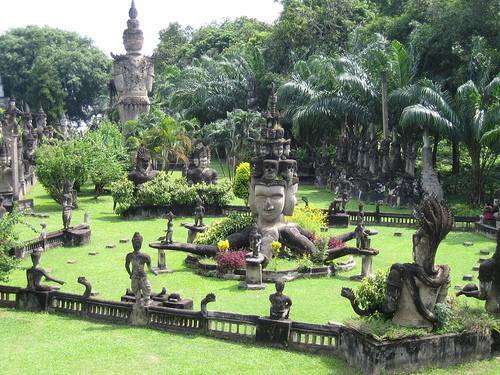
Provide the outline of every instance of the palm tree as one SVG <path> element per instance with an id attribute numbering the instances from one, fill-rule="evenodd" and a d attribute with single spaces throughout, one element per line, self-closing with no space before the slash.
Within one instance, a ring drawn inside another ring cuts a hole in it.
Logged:
<path id="1" fill-rule="evenodd" d="M 188 156 L 191 149 L 191 141 L 186 132 L 185 128 L 171 116 L 165 115 L 144 133 L 143 140 L 147 148 L 151 150 L 157 159 L 161 160 L 163 170 L 168 170 L 169 162 L 173 158 L 177 164 L 181 159 L 187 166 L 189 162 Z"/>
<path id="2" fill-rule="evenodd" d="M 477 84 L 471 80 L 458 87 L 454 101 L 447 93 L 440 90 L 428 81 L 422 82 L 409 88 L 405 94 L 408 101 L 418 102 L 404 109 L 400 122 L 402 127 L 418 127 L 423 130 L 424 150 L 424 168 L 431 166 L 429 133 L 430 129 L 446 132 L 449 136 L 460 140 L 467 148 L 471 161 L 472 184 L 470 202 L 475 206 L 479 205 L 484 197 L 484 186 L 485 178 L 496 159 L 500 150 L 497 129 L 500 117 L 500 77 L 496 77 L 487 84 Z"/>
<path id="3" fill-rule="evenodd" d="M 216 58 L 212 58 L 205 56 L 194 60 L 192 65 L 188 66 L 175 78 L 169 94 L 168 103 L 169 108 L 182 114 L 188 118 L 197 117 L 201 123 L 208 123 L 224 117 L 227 112 L 237 108 L 245 109 L 247 104 L 247 97 L 255 91 L 255 75 L 250 65 L 242 55 L 234 55 L 232 56 L 220 56 Z"/>

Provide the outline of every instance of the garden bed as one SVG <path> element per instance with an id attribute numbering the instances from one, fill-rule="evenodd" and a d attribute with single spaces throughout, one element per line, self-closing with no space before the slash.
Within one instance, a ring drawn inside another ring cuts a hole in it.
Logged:
<path id="1" fill-rule="evenodd" d="M 280 279 L 290 281 L 306 277 L 328 277 L 335 274 L 336 269 L 332 266 L 318 266 L 302 270 L 303 269 L 295 268 L 280 270 L 263 270 L 262 274 L 264 283 L 272 283 Z M 185 260 L 186 266 L 195 270 L 196 273 L 204 276 L 215 277 L 220 277 L 225 279 L 240 280 L 244 280 L 246 273 L 245 269 L 237 269 L 231 272 L 220 275 L 216 263 L 212 264 L 202 261 L 205 259 L 196 256 L 188 255 Z M 353 261 L 351 270 L 355 265 Z"/>

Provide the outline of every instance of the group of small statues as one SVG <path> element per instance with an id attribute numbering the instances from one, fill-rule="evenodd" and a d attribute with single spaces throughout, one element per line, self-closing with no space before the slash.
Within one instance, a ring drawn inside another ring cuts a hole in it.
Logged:
<path id="1" fill-rule="evenodd" d="M 210 147 L 205 145 L 201 142 L 196 142 L 193 147 L 193 152 L 186 169 L 185 167 L 184 173 L 189 184 L 205 183 L 206 184 L 216 184 L 218 177 L 217 172 L 212 168 L 210 168 L 211 156 Z"/>

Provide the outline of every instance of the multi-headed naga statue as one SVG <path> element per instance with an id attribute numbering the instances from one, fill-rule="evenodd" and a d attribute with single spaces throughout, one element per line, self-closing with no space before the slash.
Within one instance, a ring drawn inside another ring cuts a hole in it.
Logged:
<path id="1" fill-rule="evenodd" d="M 349 299 L 355 312 L 362 316 L 371 315 L 377 311 L 391 318 L 396 323 L 402 326 L 431 328 L 437 320 L 434 311 L 435 304 L 445 302 L 450 281 L 450 268 L 446 265 L 435 265 L 435 256 L 439 245 L 453 227 L 454 221 L 453 216 L 445 203 L 439 201 L 435 196 L 426 196 L 415 211 L 415 216 L 418 222 L 418 229 L 413 236 L 413 263 L 393 264 L 387 279 L 387 289 L 384 305 L 362 309 L 357 302 L 352 290 L 348 288 L 343 288 L 341 295 Z"/>

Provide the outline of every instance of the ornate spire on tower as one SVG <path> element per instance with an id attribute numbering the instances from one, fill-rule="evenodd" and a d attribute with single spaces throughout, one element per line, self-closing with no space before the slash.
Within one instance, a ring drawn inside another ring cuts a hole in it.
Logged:
<path id="1" fill-rule="evenodd" d="M 137 18 L 138 13 L 133 0 L 132 1 L 131 6 L 129 10 L 129 19 L 127 22 L 127 29 L 124 30 L 123 35 L 123 41 L 125 49 L 127 52 L 127 54 L 140 54 L 143 44 L 144 39 L 142 30 L 139 27 L 139 22 Z"/>

